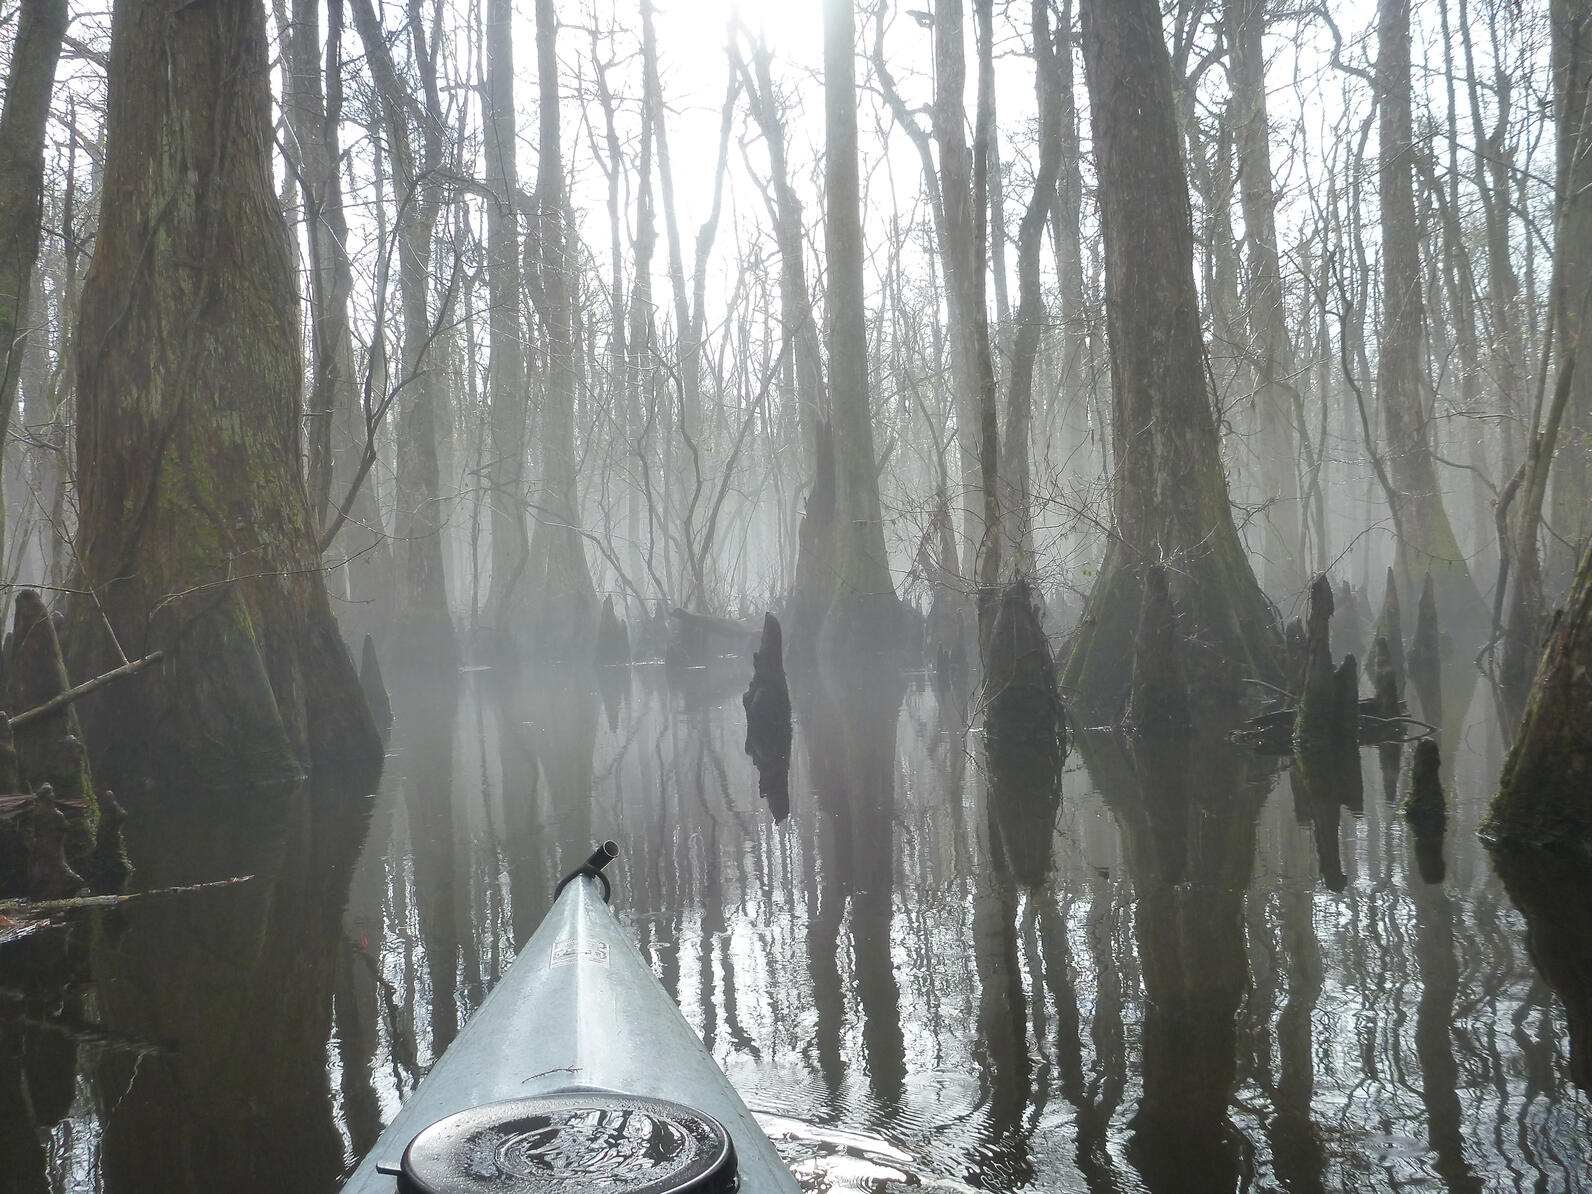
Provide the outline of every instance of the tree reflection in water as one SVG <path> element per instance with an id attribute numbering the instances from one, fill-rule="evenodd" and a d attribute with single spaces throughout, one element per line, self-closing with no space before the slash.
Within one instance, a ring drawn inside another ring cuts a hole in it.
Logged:
<path id="1" fill-rule="evenodd" d="M 1574 1082 L 1587 1082 L 1586 875 L 1557 879 L 1537 864 L 1507 872 L 1513 904 L 1473 837 L 1498 767 L 1499 730 L 1490 705 L 1444 687 L 1444 757 L 1452 766 L 1444 881 L 1428 883 L 1398 804 L 1381 798 L 1378 752 L 1362 751 L 1363 816 L 1341 817 L 1351 800 L 1287 772 L 1274 789 L 1264 766 L 1229 751 L 1150 752 L 1091 742 L 1071 761 L 1062 801 L 987 784 L 969 692 L 878 672 L 797 685 L 790 815 L 776 825 L 743 748 L 745 667 L 739 663 L 686 673 L 637 666 L 621 699 L 604 702 L 590 678 L 471 672 L 430 696 L 396 677 L 393 753 L 374 801 L 352 788 L 129 804 L 138 883 L 186 882 L 252 871 L 255 883 L 83 923 L 48 999 L 31 997 L 28 1016 L 90 1026 L 50 1053 L 0 1014 L 0 1103 L 31 1090 L 35 1153 L 20 1188 L 63 1188 L 70 1174 L 101 1190 L 288 1189 L 327 1194 L 408 1093 L 456 1022 L 462 1024 L 549 906 L 552 882 L 603 836 L 621 842 L 615 900 L 658 973 L 777 1138 L 808 1189 L 895 1191 L 915 1181 L 1007 1190 L 1262 1189 L 1592 1191 L 1592 1108 Z M 5 1166 L 28 1155 L 5 1137 Z"/>

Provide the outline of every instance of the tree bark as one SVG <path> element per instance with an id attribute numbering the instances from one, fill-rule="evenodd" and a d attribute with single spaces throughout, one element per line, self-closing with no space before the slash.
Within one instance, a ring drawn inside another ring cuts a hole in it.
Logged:
<path id="1" fill-rule="evenodd" d="M 1379 108 L 1381 219 L 1383 247 L 1382 311 L 1377 375 L 1398 544 L 1398 568 L 1407 591 L 1415 591 L 1427 570 L 1438 581 L 1444 623 L 1460 635 L 1475 633 L 1485 627 L 1485 612 L 1445 509 L 1431 448 L 1430 411 L 1431 387 L 1423 372 L 1423 314 L 1418 232 L 1413 194 L 1409 0 L 1379 0 L 1377 84 Z"/>
<path id="2" fill-rule="evenodd" d="M 821 652 L 834 660 L 864 656 L 892 644 L 899 613 L 884 542 L 871 414 L 866 333 L 854 52 L 855 32 L 852 0 L 824 0 L 825 184 L 825 243 L 829 274 L 826 332 L 834 434 L 835 502 L 831 564 L 834 588 L 823 621 Z"/>
<path id="3" fill-rule="evenodd" d="M 415 98 L 400 80 L 371 0 L 352 0 L 355 20 L 376 89 L 398 211 L 396 231 L 403 347 L 396 439 L 395 527 L 399 548 L 395 621 L 397 660 L 448 669 L 457 661 L 457 645 L 448 605 L 443 562 L 440 474 L 437 451 L 437 409 L 444 406 L 446 387 L 432 351 L 435 334 L 430 317 L 431 247 L 442 196 L 437 171 L 442 161 L 442 111 L 432 62 L 427 53 L 418 7 L 410 9 L 410 34 L 421 69 L 432 73 L 422 78 L 423 106 L 417 129 L 411 128 L 410 113 Z M 417 132 L 420 140 L 419 157 L 414 143 Z"/>
<path id="4" fill-rule="evenodd" d="M 966 85 L 964 14 L 962 0 L 934 0 L 934 95 L 932 113 L 933 136 L 939 151 L 939 191 L 943 208 L 939 249 L 944 273 L 949 332 L 950 370 L 957 420 L 957 435 L 963 494 L 963 574 L 970 578 L 977 576 L 975 562 L 985 538 L 984 514 L 973 483 L 980 467 L 979 412 L 980 375 L 975 327 L 974 199 L 971 191 L 973 162 L 966 137 L 965 89 Z"/>
<path id="5" fill-rule="evenodd" d="M 524 341 L 520 316 L 521 282 L 518 225 L 514 205 L 519 188 L 516 155 L 512 14 L 511 0 L 487 0 L 485 19 L 486 65 L 483 148 L 487 187 L 492 194 L 487 206 L 488 333 L 490 345 L 487 384 L 491 423 L 491 453 L 486 472 L 491 495 L 492 577 L 488 606 L 492 626 L 504 634 L 526 613 L 521 586 L 530 549 L 524 484 L 529 396 L 526 385 Z"/>
<path id="6" fill-rule="evenodd" d="M 4 110 L 0 115 L 0 351 L 4 362 L 0 372 L 0 447 L 6 443 L 29 331 L 29 304 L 34 266 L 38 256 L 42 220 L 43 146 L 55 74 L 68 17 L 66 0 L 23 0 L 16 17 L 17 26 L 6 84 Z M 4 507 L 0 496 L 0 560 L 4 555 Z"/>
<path id="7" fill-rule="evenodd" d="M 1047 219 L 1055 204 L 1055 193 L 1062 160 L 1061 52 L 1052 41 L 1047 0 L 1031 0 L 1031 29 L 1035 59 L 1040 152 L 1034 180 L 1034 191 L 1018 230 L 1019 301 L 1009 374 L 1006 431 L 1001 472 L 1005 488 L 1002 503 L 1008 550 L 1014 567 L 1025 572 L 1032 564 L 1029 439 L 1033 408 L 1034 373 L 1046 312 L 1040 277 L 1040 250 Z"/>
<path id="8" fill-rule="evenodd" d="M 89 745 L 116 770 L 181 759 L 186 777 L 201 779 L 295 773 L 308 764 L 345 757 L 380 758 L 382 746 L 328 604 L 300 457 L 301 358 L 295 282 L 286 226 L 272 190 L 269 80 L 263 7 L 255 0 L 221 0 L 197 8 L 170 0 L 118 0 L 113 17 L 103 209 L 96 249 L 82 297 L 77 440 L 81 513 L 69 659 L 71 675 L 98 675 L 131 657 L 164 651 L 162 666 L 84 700 L 78 709 Z"/>
<path id="9" fill-rule="evenodd" d="M 1187 183 L 1175 117 L 1171 65 L 1155 0 L 1090 0 L 1082 5 L 1084 54 L 1094 130 L 1106 259 L 1107 311 L 1113 386 L 1113 533 L 1063 678 L 1088 705 L 1111 708 L 1124 689 L 1146 564 L 1170 564 L 1172 594 L 1188 637 L 1204 645 L 1199 659 L 1190 661 L 1190 685 L 1228 694 L 1243 675 L 1278 681 L 1279 633 L 1236 533 L 1203 361 Z"/>
<path id="10" fill-rule="evenodd" d="M 540 101 L 540 159 L 536 198 L 540 312 L 547 343 L 547 381 L 542 411 L 543 489 L 531 542 L 529 567 L 531 623 L 529 643 L 533 656 L 589 662 L 593 655 L 599 608 L 581 534 L 576 480 L 575 439 L 576 376 L 571 295 L 572 262 L 567 258 L 563 215 L 564 175 L 560 137 L 556 15 L 552 0 L 537 0 L 535 8 Z"/>
<path id="11" fill-rule="evenodd" d="M 1504 844 L 1558 848 L 1592 853 L 1592 547 L 1584 552 L 1566 608 L 1560 613 L 1551 632 L 1518 736 L 1506 762 L 1483 832 Z"/>
<path id="12" fill-rule="evenodd" d="M 1246 302 L 1250 327 L 1263 498 L 1279 505 L 1265 514 L 1264 556 L 1267 578 L 1275 592 L 1300 588 L 1310 563 L 1301 557 L 1299 492 L 1294 420 L 1303 413 L 1295 383 L 1298 370 L 1287 326 L 1275 218 L 1263 43 L 1267 0 L 1228 0 L 1226 16 L 1237 147 L 1239 189 L 1248 255 Z"/>
<path id="13" fill-rule="evenodd" d="M 750 68 L 737 57 L 748 97 L 748 108 L 764 140 L 770 158 L 770 178 L 775 200 L 775 238 L 780 257 L 780 312 L 782 335 L 792 346 L 785 350 L 785 370 L 790 378 L 789 389 L 796 408 L 802 440 L 804 462 L 811 471 L 815 460 L 818 422 L 823 412 L 823 380 L 819 335 L 806 278 L 802 207 L 791 182 L 786 152 L 784 124 L 777 107 L 770 70 L 770 51 L 760 43 L 754 48 Z"/>
<path id="14" fill-rule="evenodd" d="M 344 9 L 342 0 L 329 0 L 323 77 L 318 0 L 294 0 L 283 30 L 283 112 L 295 144 L 310 254 L 313 360 L 306 423 L 309 435 L 309 489 L 315 522 L 324 534 L 333 515 L 332 500 L 342 503 L 350 488 L 356 488 L 347 517 L 326 549 L 348 562 L 345 587 L 350 604 L 344 627 L 350 639 L 369 628 L 385 629 L 390 612 L 392 553 L 373 488 L 361 468 L 372 437 L 356 375 L 349 307 L 354 281 L 347 249 L 348 229 L 340 173 L 339 127 L 342 119 L 341 42 Z M 276 0 L 278 21 L 284 21 L 283 0 Z"/>
<path id="15" fill-rule="evenodd" d="M 1554 0 L 1552 55 L 1555 84 L 1554 103 L 1559 116 L 1558 179 L 1562 208 L 1555 260 L 1560 318 L 1555 337 L 1572 351 L 1582 346 L 1592 322 L 1592 3 L 1587 0 Z M 1589 460 L 1592 456 L 1592 368 L 1582 367 L 1575 378 L 1569 398 L 1565 440 L 1560 448 L 1553 484 L 1552 524 L 1570 546 L 1550 548 L 1550 579 L 1556 593 L 1572 569 L 1576 551 L 1592 537 L 1592 494 L 1588 494 Z"/>

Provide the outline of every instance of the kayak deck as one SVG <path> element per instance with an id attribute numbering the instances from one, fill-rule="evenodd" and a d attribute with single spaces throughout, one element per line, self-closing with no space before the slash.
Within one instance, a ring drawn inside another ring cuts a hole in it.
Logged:
<path id="1" fill-rule="evenodd" d="M 419 1132 L 447 1116 L 484 1104 L 585 1088 L 669 1100 L 706 1113 L 724 1126 L 733 1141 L 742 1191 L 751 1194 L 795 1194 L 798 1186 L 745 1105 L 658 980 L 597 889 L 601 876 L 580 874 L 567 883 L 535 934 L 468 1024 L 419 1085 L 344 1187 L 344 1194 L 394 1194 L 404 1151 Z"/>

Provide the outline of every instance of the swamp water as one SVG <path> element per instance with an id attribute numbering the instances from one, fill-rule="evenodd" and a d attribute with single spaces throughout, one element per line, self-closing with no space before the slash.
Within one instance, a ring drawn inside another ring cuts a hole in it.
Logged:
<path id="1" fill-rule="evenodd" d="M 614 898 L 646 955 L 809 1191 L 995 1190 L 1592 1191 L 1592 1105 L 1585 1090 L 1592 979 L 1592 874 L 1510 876 L 1512 900 L 1474 835 L 1500 767 L 1503 741 L 1487 694 L 1450 690 L 1442 722 L 1450 811 L 1446 840 L 1417 844 L 1398 812 L 1411 752 L 1361 751 L 1363 793 L 1304 791 L 1277 762 L 1223 749 L 1175 758 L 1133 756 L 1100 739 L 1073 748 L 1059 807 L 1042 792 L 988 793 L 970 694 L 878 674 L 826 690 L 798 686 L 788 809 L 766 803 L 744 752 L 739 668 L 668 673 L 658 667 L 550 685 L 474 670 L 447 684 L 396 690 L 392 753 L 380 782 L 328 774 L 304 789 L 127 803 L 136 887 L 161 887 L 253 873 L 250 884 L 130 905 L 0 951 L 0 1191 L 332 1191 L 500 976 L 548 906 L 554 882 L 605 836 L 620 842 Z"/>

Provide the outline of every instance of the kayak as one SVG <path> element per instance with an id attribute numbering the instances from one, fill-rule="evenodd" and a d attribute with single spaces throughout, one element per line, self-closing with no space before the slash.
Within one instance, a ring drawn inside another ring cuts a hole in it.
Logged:
<path id="1" fill-rule="evenodd" d="M 417 1088 L 344 1186 L 344 1194 L 492 1194 L 795 1194 L 798 1188 L 770 1141 L 619 923 L 608 903 L 612 891 L 602 868 L 618 854 L 614 843 L 606 842 L 558 887 L 553 907 L 508 971 Z"/>

